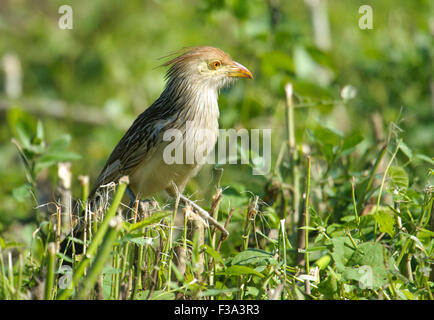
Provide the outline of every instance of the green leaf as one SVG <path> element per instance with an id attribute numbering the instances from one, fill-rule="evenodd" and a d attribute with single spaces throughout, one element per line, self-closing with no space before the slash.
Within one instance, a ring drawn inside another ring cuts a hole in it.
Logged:
<path id="1" fill-rule="evenodd" d="M 358 245 L 358 247 L 353 254 L 348 262 L 348 266 L 365 265 L 369 265 L 373 267 L 384 266 L 383 247 L 380 243 L 372 242 L 365 242 Z"/>
<path id="2" fill-rule="evenodd" d="M 71 141 L 71 137 L 69 134 L 65 134 L 63 135 L 62 135 L 51 143 L 49 150 L 52 151 L 62 151 L 66 150 L 69 145 Z"/>
<path id="3" fill-rule="evenodd" d="M 416 157 L 415 158 L 423 161 L 428 163 L 432 165 L 434 165 L 434 158 L 432 158 L 428 156 L 422 154 L 418 154 L 414 156 Z"/>
<path id="4" fill-rule="evenodd" d="M 51 151 L 53 152 L 48 152 L 42 155 L 38 160 L 35 167 L 35 172 L 39 172 L 43 169 L 60 162 L 66 162 L 80 159 L 81 155 L 77 154 L 77 153 L 65 151 L 61 152 L 57 151 Z"/>
<path id="5" fill-rule="evenodd" d="M 37 138 L 37 135 L 41 135 L 40 129 L 37 128 L 35 139 L 33 139 L 34 134 L 32 129 L 25 123 L 20 120 L 19 119 L 15 125 L 15 133 L 23 149 L 29 152 L 37 155 L 42 154 L 45 150 L 45 144 L 43 140 Z"/>
<path id="6" fill-rule="evenodd" d="M 268 206 L 263 209 L 262 214 L 266 220 L 269 225 L 270 228 L 274 228 L 276 229 L 279 227 L 280 219 L 279 215 L 273 207 Z M 276 240 L 270 238 L 266 235 L 261 232 L 260 235 L 272 243 L 277 242 Z M 259 234 L 259 229 L 257 231 Z"/>
<path id="7" fill-rule="evenodd" d="M 235 288 L 225 288 L 223 289 L 209 289 L 204 291 L 200 293 L 200 296 L 216 296 L 222 294 L 231 293 L 239 291 L 241 289 Z"/>
<path id="8" fill-rule="evenodd" d="M 315 265 L 316 265 L 322 270 L 326 268 L 329 264 L 331 260 L 331 256 L 329 255 L 325 255 L 319 258 L 319 259 L 315 261 Z"/>
<path id="9" fill-rule="evenodd" d="M 107 267 L 103 269 L 103 273 L 104 275 L 111 274 L 119 274 L 123 271 L 121 269 L 112 267 Z"/>
<path id="10" fill-rule="evenodd" d="M 156 290 L 158 291 L 154 291 L 149 298 L 149 300 L 174 300 L 176 297 L 174 292 L 168 292 L 164 290 Z M 139 300 L 143 300 L 147 298 L 149 293 L 149 290 L 145 290 L 140 292 L 137 294 L 137 299 Z"/>
<path id="11" fill-rule="evenodd" d="M 348 267 L 343 273 L 343 277 L 348 280 L 355 280 L 359 282 L 359 287 L 362 289 L 375 289 L 381 287 L 386 283 L 387 271 L 384 262 L 383 247 L 381 244 L 373 242 L 366 242 L 361 244 L 360 244 L 348 262 Z"/>
<path id="12" fill-rule="evenodd" d="M 315 135 L 315 140 L 321 144 L 326 145 L 339 145 L 342 140 L 343 136 L 342 133 L 334 129 L 322 126 L 317 126 L 313 131 L 314 137 Z"/>
<path id="13" fill-rule="evenodd" d="M 247 286 L 246 293 L 246 295 L 250 295 L 251 296 L 256 297 L 258 296 L 260 292 L 258 288 L 251 286 Z"/>
<path id="14" fill-rule="evenodd" d="M 67 262 L 72 264 L 73 262 L 73 260 L 68 256 L 60 252 L 58 252 L 57 251 L 56 256 L 59 258 Z"/>
<path id="15" fill-rule="evenodd" d="M 396 232 L 395 229 L 395 220 L 391 211 L 386 209 L 387 208 L 382 208 L 375 213 L 374 218 L 377 223 L 378 223 L 380 231 L 385 232 L 389 234 L 389 236 L 393 238 Z"/>
<path id="16" fill-rule="evenodd" d="M 413 154 L 410 148 L 402 141 L 401 142 L 399 145 L 399 149 L 407 156 L 407 158 L 411 160 L 413 158 Z"/>
<path id="17" fill-rule="evenodd" d="M 254 269 L 246 266 L 238 265 L 233 265 L 229 267 L 223 272 L 220 272 L 216 274 L 219 275 L 235 276 L 248 275 L 255 275 L 261 277 L 259 278 L 263 278 L 265 276 L 261 273 L 260 273 Z"/>
<path id="18" fill-rule="evenodd" d="M 136 223 L 132 224 L 128 223 L 129 222 L 124 222 L 123 226 L 126 231 L 129 232 L 156 224 L 160 222 L 160 220 L 170 215 L 171 215 L 172 211 L 162 211 L 156 213 L 152 215 L 148 218 Z"/>
<path id="19" fill-rule="evenodd" d="M 364 140 L 363 136 L 357 132 L 355 133 L 354 133 L 344 139 L 342 147 L 342 152 L 346 151 L 349 152 L 357 145 L 363 141 Z"/>
<path id="20" fill-rule="evenodd" d="M 418 238 L 427 240 L 434 239 L 434 232 L 424 228 L 419 228 L 418 237 Z"/>
<path id="21" fill-rule="evenodd" d="M 338 289 L 338 280 L 335 274 L 331 273 L 323 280 L 318 284 L 318 287 L 321 293 L 324 294 L 327 299 L 338 299 L 338 293 L 337 295 Z"/>
<path id="22" fill-rule="evenodd" d="M 44 131 L 42 123 L 40 120 L 38 120 L 36 130 L 36 139 L 39 141 L 43 141 L 44 139 Z"/>
<path id="23" fill-rule="evenodd" d="M 68 161 L 77 160 L 81 158 L 81 155 L 78 154 L 73 152 L 63 151 L 62 152 L 56 151 L 50 151 L 52 152 L 48 152 L 41 156 L 38 160 L 38 164 L 44 163 L 44 162 L 48 163 L 52 162 L 53 163 L 64 162 Z"/>
<path id="24" fill-rule="evenodd" d="M 291 56 L 285 52 L 281 51 L 272 51 L 266 53 L 262 55 L 261 60 L 262 60 L 261 67 L 262 65 L 262 70 L 266 75 L 273 76 L 277 73 L 284 71 L 293 72 L 294 70 L 294 66 L 293 61 Z"/>
<path id="25" fill-rule="evenodd" d="M 13 248 L 23 247 L 26 245 L 24 244 L 19 242 L 13 241 L 5 241 L 4 239 L 0 238 L 0 246 L 2 249 Z"/>
<path id="26" fill-rule="evenodd" d="M 405 170 L 401 167 L 397 166 L 391 166 L 388 171 L 388 176 L 390 177 L 391 181 L 391 187 L 394 188 L 402 188 L 406 189 L 407 188 L 409 183 L 409 179 L 407 174 Z"/>
<path id="27" fill-rule="evenodd" d="M 334 156 L 334 150 L 333 152 L 334 146 L 335 145 L 329 144 L 325 144 L 327 145 L 322 145 L 320 146 L 321 152 L 324 156 L 328 164 L 330 165 L 333 160 Z"/>
<path id="28" fill-rule="evenodd" d="M 229 213 L 229 211 L 233 208 L 239 207 L 245 204 L 249 201 L 249 198 L 247 197 L 247 193 L 242 194 L 240 193 L 244 191 L 244 186 L 239 184 L 235 184 L 232 186 L 230 186 L 226 188 L 224 186 L 223 191 L 223 195 L 222 199 L 220 203 L 220 209 L 222 212 Z"/>
<path id="29" fill-rule="evenodd" d="M 231 263 L 233 265 L 264 265 L 275 264 L 278 262 L 273 258 L 273 254 L 270 253 L 262 250 L 256 249 L 248 249 L 246 250 L 241 252 L 236 255 L 233 259 Z"/>
<path id="30" fill-rule="evenodd" d="M 12 194 L 15 199 L 19 202 L 25 202 L 31 195 L 31 186 L 27 184 L 25 184 L 12 190 Z"/>
<path id="31" fill-rule="evenodd" d="M 222 264 L 224 268 L 224 262 L 222 258 L 218 252 L 209 246 L 205 244 L 203 245 L 202 245 L 200 249 L 203 250 L 212 257 L 217 262 Z"/>
<path id="32" fill-rule="evenodd" d="M 348 237 L 336 237 L 331 239 L 333 246 L 333 251 L 331 254 L 336 264 L 337 270 L 340 272 L 344 271 L 346 265 L 348 261 L 352 255 L 354 253 L 355 249 Z"/>
<path id="33" fill-rule="evenodd" d="M 150 239 L 142 236 L 134 236 L 130 234 L 127 234 L 127 235 L 119 240 L 119 243 L 130 242 L 140 245 L 145 245 L 149 240 Z"/>
<path id="34" fill-rule="evenodd" d="M 23 122 L 19 121 L 15 124 L 15 133 L 19 141 L 24 149 L 26 149 L 30 148 L 31 144 L 31 133 L 29 129 Z"/>
<path id="35" fill-rule="evenodd" d="M 139 245 L 145 245 L 149 240 L 143 237 L 135 237 L 129 240 L 129 241 Z"/>
<path id="36" fill-rule="evenodd" d="M 45 168 L 49 167 L 56 164 L 60 162 L 66 162 L 81 159 L 81 155 L 74 152 L 68 151 L 67 148 L 69 146 L 71 139 L 70 135 L 66 134 L 56 139 L 49 147 L 47 151 L 41 155 L 38 159 L 35 167 L 35 171 L 38 172 Z M 43 134 L 42 132 L 38 134 Z"/>

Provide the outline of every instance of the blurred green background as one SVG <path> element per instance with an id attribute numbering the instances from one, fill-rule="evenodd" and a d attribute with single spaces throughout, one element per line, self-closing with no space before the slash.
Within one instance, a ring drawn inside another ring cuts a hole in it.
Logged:
<path id="1" fill-rule="evenodd" d="M 74 197 L 80 197 L 77 175 L 89 175 L 91 182 L 96 178 L 112 149 L 135 118 L 158 97 L 164 86 L 165 68 L 159 67 L 165 60 L 161 58 L 186 46 L 209 45 L 221 48 L 252 71 L 255 77 L 254 81 L 239 81 L 230 89 L 224 89 L 220 96 L 220 128 L 272 128 L 272 154 L 274 163 L 282 142 L 286 139 L 285 118 L 285 84 L 289 82 L 294 85 L 294 103 L 300 108 L 296 110 L 297 142 L 310 143 L 306 130 L 325 124 L 347 135 L 356 132 L 366 140 L 358 147 L 358 153 L 383 139 L 390 121 L 395 122 L 404 133 L 404 141 L 414 152 L 434 156 L 434 82 L 433 69 L 434 1 L 411 1 L 399 0 L 366 1 L 212 0 L 94 1 L 2 0 L 0 4 L 0 55 L 2 59 L 0 92 L 0 231 L 7 229 L 17 221 L 34 221 L 33 203 L 22 199 L 18 188 L 26 182 L 25 172 L 11 137 L 17 136 L 16 125 L 18 120 L 35 132 L 39 118 L 48 145 L 65 134 L 70 134 L 69 151 L 82 156 L 72 162 Z M 252 176 L 250 166 L 227 166 L 220 183 L 262 195 L 268 176 Z M 39 203 L 52 202 L 56 183 L 57 168 L 52 166 L 38 173 Z M 213 189 L 213 166 L 208 166 L 188 185 L 188 192 L 206 198 Z M 65 4 L 71 5 L 73 10 L 73 30 L 63 30 L 58 27 L 59 7 Z M 373 10 L 373 30 L 359 29 L 359 7 L 365 4 L 371 5 Z M 416 162 L 409 166 L 410 177 L 423 188 L 427 164 Z M 21 72 L 21 91 L 7 93 L 7 73 Z"/>

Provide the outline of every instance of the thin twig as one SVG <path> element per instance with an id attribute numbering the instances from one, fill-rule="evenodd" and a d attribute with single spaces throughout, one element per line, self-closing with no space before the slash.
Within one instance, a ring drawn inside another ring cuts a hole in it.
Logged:
<path id="1" fill-rule="evenodd" d="M 289 83 L 285 86 L 286 100 L 286 110 L 287 120 L 286 124 L 287 128 L 287 144 L 290 161 L 290 165 L 291 171 L 293 197 L 292 202 L 292 217 L 291 221 L 293 226 L 292 231 L 295 232 L 295 229 L 299 221 L 299 206 L 300 200 L 299 177 L 299 170 L 297 165 L 298 157 L 296 148 L 295 131 L 294 106 L 292 97 L 293 93 L 293 86 Z M 286 216 L 287 214 L 285 210 L 285 219 L 288 226 L 290 216 Z"/>
<path id="2" fill-rule="evenodd" d="M 210 216 L 208 212 L 201 208 L 201 207 L 191 200 L 185 197 L 184 195 L 180 194 L 179 197 L 184 203 L 189 205 L 193 207 L 197 211 L 200 216 L 210 224 L 217 228 L 218 229 L 224 234 L 226 239 L 229 235 L 229 232 L 222 226 L 219 224 L 217 220 Z"/>

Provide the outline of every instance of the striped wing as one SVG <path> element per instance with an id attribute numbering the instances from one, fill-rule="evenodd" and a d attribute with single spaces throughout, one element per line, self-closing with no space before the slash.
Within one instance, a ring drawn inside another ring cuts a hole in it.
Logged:
<path id="1" fill-rule="evenodd" d="M 141 114 L 140 114 L 113 150 L 100 174 L 97 179 L 89 196 L 89 200 L 93 198 L 98 188 L 103 185 L 113 182 L 117 182 L 123 176 L 132 174 L 139 164 L 151 155 L 155 149 L 155 145 L 162 140 L 162 133 L 170 124 L 169 120 L 170 108 L 165 110 L 158 105 L 158 100 Z M 161 112 L 162 108 L 165 112 Z"/>

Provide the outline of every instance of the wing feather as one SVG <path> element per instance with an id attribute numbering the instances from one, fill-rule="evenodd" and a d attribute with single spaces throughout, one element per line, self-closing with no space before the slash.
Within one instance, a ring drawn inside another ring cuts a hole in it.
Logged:
<path id="1" fill-rule="evenodd" d="M 151 156 L 157 143 L 162 140 L 162 134 L 170 125 L 169 116 L 170 112 L 170 108 L 161 108 L 158 100 L 142 113 L 137 118 L 116 146 L 110 155 L 105 165 L 97 179 L 88 198 L 93 199 L 97 190 L 101 186 L 113 182 L 117 182 L 123 175 L 131 175 L 140 163 L 144 161 Z"/>

